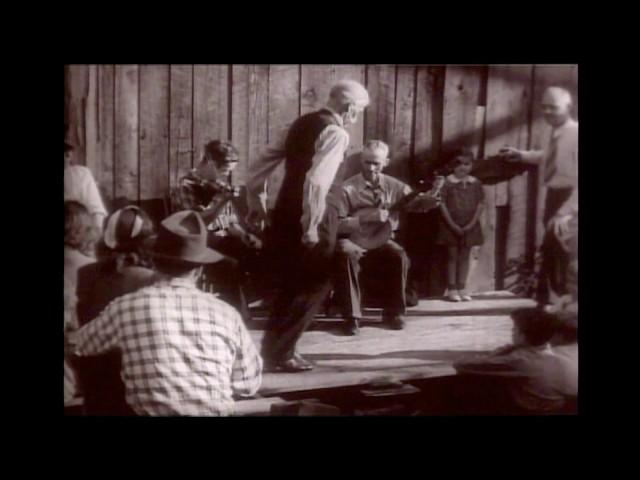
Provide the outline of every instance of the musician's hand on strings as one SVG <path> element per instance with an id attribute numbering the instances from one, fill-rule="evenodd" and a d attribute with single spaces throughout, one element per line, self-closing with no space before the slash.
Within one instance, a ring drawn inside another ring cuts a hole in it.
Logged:
<path id="1" fill-rule="evenodd" d="M 499 150 L 499 154 L 504 157 L 507 161 L 518 162 L 522 161 L 522 151 L 518 149 L 511 147 L 505 146 Z"/>
<path id="2" fill-rule="evenodd" d="M 337 248 L 338 252 L 352 256 L 356 257 L 358 259 L 362 257 L 366 252 L 367 250 L 359 246 L 350 240 L 348 239 L 340 239 L 338 242 L 338 246 Z"/>

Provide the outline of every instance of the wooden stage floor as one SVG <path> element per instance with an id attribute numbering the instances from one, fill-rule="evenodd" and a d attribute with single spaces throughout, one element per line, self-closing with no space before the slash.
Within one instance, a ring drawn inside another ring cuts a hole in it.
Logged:
<path id="1" fill-rule="evenodd" d="M 318 316 L 311 329 L 304 334 L 298 346 L 300 353 L 317 364 L 314 370 L 302 373 L 265 373 L 259 394 L 264 397 L 276 396 L 288 393 L 366 384 L 378 380 L 401 381 L 445 376 L 456 374 L 451 364 L 463 355 L 488 351 L 511 341 L 511 321 L 508 314 L 516 308 L 535 306 L 534 300 L 516 297 L 508 292 L 493 292 L 476 297 L 472 302 L 453 303 L 441 300 L 421 300 L 417 306 L 409 309 L 406 316 L 407 324 L 404 330 L 396 331 L 385 328 L 380 322 L 380 310 L 366 308 L 360 334 L 356 336 L 347 336 L 341 332 L 342 319 Z M 251 332 L 252 337 L 258 346 L 263 336 L 264 318 L 256 317 Z"/>

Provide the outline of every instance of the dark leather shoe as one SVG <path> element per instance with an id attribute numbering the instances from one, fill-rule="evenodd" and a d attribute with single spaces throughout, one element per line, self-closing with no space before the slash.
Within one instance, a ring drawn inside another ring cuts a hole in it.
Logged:
<path id="1" fill-rule="evenodd" d="M 360 330 L 359 319 L 354 317 L 350 317 L 345 320 L 345 323 L 344 330 L 347 335 L 351 335 L 353 336 L 358 335 Z"/>
<path id="2" fill-rule="evenodd" d="M 291 373 L 294 373 L 312 370 L 314 368 L 312 364 L 300 356 L 298 355 L 286 360 L 278 362 L 275 366 L 276 371 Z"/>
<path id="3" fill-rule="evenodd" d="M 393 314 L 395 315 L 391 315 L 387 316 L 384 320 L 386 324 L 387 323 L 390 328 L 394 330 L 401 330 L 403 329 L 405 325 L 405 321 L 402 316 L 403 315 L 397 314 Z"/>

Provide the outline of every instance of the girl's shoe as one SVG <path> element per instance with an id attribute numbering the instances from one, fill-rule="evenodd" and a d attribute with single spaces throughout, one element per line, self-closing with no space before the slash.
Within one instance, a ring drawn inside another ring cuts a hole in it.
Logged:
<path id="1" fill-rule="evenodd" d="M 462 301 L 462 300 L 459 294 L 456 290 L 448 290 L 445 295 L 445 298 L 450 301 L 454 302 L 458 302 Z"/>
<path id="2" fill-rule="evenodd" d="M 459 290 L 459 295 L 462 301 L 472 301 L 472 297 L 466 293 L 467 292 L 463 290 Z"/>

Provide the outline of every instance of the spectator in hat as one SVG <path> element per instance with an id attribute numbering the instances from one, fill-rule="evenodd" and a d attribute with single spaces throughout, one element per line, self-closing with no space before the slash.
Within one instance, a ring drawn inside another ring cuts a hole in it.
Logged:
<path id="1" fill-rule="evenodd" d="M 195 283 L 203 266 L 220 260 L 221 254 L 207 247 L 207 229 L 200 216 L 191 210 L 174 213 L 162 222 L 157 236 L 148 240 L 158 277 L 156 283 L 113 300 L 99 316 L 77 331 L 72 340 L 74 354 L 89 357 L 119 348 L 122 354 L 122 376 L 125 386 L 127 403 L 135 414 L 153 416 L 207 416 L 230 415 L 234 413 L 234 397 L 255 395 L 261 383 L 262 361 L 237 310 L 215 297 L 196 288 Z"/>
<path id="2" fill-rule="evenodd" d="M 154 234 L 154 225 L 146 212 L 136 206 L 128 206 L 113 213 L 107 220 L 103 236 L 103 241 L 107 254 L 107 258 L 99 262 L 86 265 L 78 271 L 78 319 L 80 325 L 84 325 L 97 316 L 114 299 L 154 283 L 155 277 L 151 259 L 144 244 L 146 240 Z M 89 414 L 102 415 L 112 415 L 126 413 L 128 409 L 124 399 L 124 385 L 120 376 L 121 364 L 120 352 L 115 351 L 94 357 L 84 358 L 76 362 L 84 390 L 85 411 Z"/>
<path id="3" fill-rule="evenodd" d="M 231 143 L 217 140 L 205 144 L 201 160 L 197 166 L 180 179 L 178 187 L 172 190 L 171 195 L 172 211 L 193 210 L 199 212 L 209 230 L 208 245 L 225 256 L 222 261 L 205 268 L 202 283 L 205 290 L 218 293 L 238 309 L 246 321 L 251 320 L 245 292 L 247 276 L 256 269 L 259 260 L 258 252 L 262 245 L 261 240 L 252 232 L 238 212 L 239 189 L 232 187 L 231 176 L 239 161 L 238 151 Z"/>
<path id="4" fill-rule="evenodd" d="M 79 297 L 79 321 L 82 326 L 95 317 L 115 298 L 134 291 L 153 282 L 155 278 L 152 262 L 144 242 L 153 235 L 155 230 L 152 220 L 144 210 L 132 205 L 118 210 L 108 217 L 103 234 L 103 241 L 107 255 L 105 259 L 80 269 L 78 275 Z"/>
<path id="5" fill-rule="evenodd" d="M 107 211 L 105 207 L 93 176 L 90 170 L 84 166 L 73 164 L 74 150 L 74 145 L 69 141 L 65 140 L 64 145 L 64 201 L 75 201 L 81 203 L 86 207 L 93 219 L 94 224 L 101 232 L 104 221 L 107 215 Z"/>

